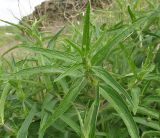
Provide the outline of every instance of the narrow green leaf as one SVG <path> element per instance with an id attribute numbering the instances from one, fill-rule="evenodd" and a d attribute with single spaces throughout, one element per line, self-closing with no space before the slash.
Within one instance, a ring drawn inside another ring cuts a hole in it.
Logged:
<path id="1" fill-rule="evenodd" d="M 160 138 L 160 132 L 158 131 L 146 131 L 145 133 L 144 131 L 141 138 L 146 138 L 146 136 L 153 136 L 156 137 L 154 136 L 159 136 Z M 158 138 L 159 137 L 157 137 L 157 138 Z"/>
<path id="2" fill-rule="evenodd" d="M 5 23 L 18 28 L 18 29 L 22 29 L 23 28 L 24 30 L 24 26 L 18 25 L 20 24 L 15 24 L 4 20 L 0 19 L 1 22 Z"/>
<path id="3" fill-rule="evenodd" d="M 141 107 L 139 106 L 137 110 L 138 113 L 144 115 L 151 116 L 152 118 L 159 119 L 159 112 L 157 112 L 157 111 L 152 109 L 148 107 Z"/>
<path id="4" fill-rule="evenodd" d="M 61 28 L 53 37 L 52 37 L 48 43 L 48 46 L 46 46 L 50 49 L 53 49 L 54 45 L 55 47 L 55 42 L 64 29 L 66 27 Z"/>
<path id="5" fill-rule="evenodd" d="M 57 102 L 57 100 L 52 100 L 54 99 L 53 95 L 52 95 L 48 93 L 45 97 L 42 105 L 41 116 L 40 114 L 41 120 L 39 130 L 39 137 L 41 137 L 41 130 L 45 125 L 49 116 L 52 112 L 52 111 L 55 106 Z"/>
<path id="6" fill-rule="evenodd" d="M 76 107 L 74 106 L 75 109 L 77 113 L 78 117 L 81 130 L 81 137 L 84 137 L 84 123 L 80 113 Z"/>
<path id="7" fill-rule="evenodd" d="M 56 68 L 53 66 L 45 65 L 47 66 L 42 66 L 30 68 L 27 68 L 19 71 L 13 74 L 15 76 L 28 76 L 41 73 L 63 73 L 65 70 L 61 68 Z"/>
<path id="8" fill-rule="evenodd" d="M 35 52 L 36 53 L 38 53 L 46 56 L 50 58 L 58 59 L 66 62 L 74 62 L 76 60 L 73 55 L 65 52 L 55 51 L 57 50 L 51 50 L 44 48 L 35 47 L 22 45 L 17 45 L 19 46 L 16 46 L 10 49 L 1 56 L 3 56 L 9 52 L 15 49 L 19 48 L 23 48 L 28 49 Z"/>
<path id="9" fill-rule="evenodd" d="M 46 65 L 48 66 L 42 66 L 30 68 L 24 69 L 12 74 L 3 74 L 0 79 L 2 80 L 6 80 L 13 79 L 16 77 L 29 76 L 36 74 L 43 73 L 49 74 L 54 73 L 63 73 L 65 70 L 61 68 L 55 68 L 54 66 L 50 66 Z"/>
<path id="10" fill-rule="evenodd" d="M 46 124 L 42 129 L 41 131 L 41 135 L 40 138 L 42 138 L 46 129 L 54 123 L 66 110 L 70 107 L 72 103 L 76 98 L 80 92 L 85 86 L 85 82 L 84 80 L 80 80 L 80 79 L 76 81 L 73 85 L 73 86 L 60 103 L 58 107 L 55 109 L 53 113 L 49 118 Z"/>
<path id="11" fill-rule="evenodd" d="M 93 102 L 90 108 L 86 114 L 83 122 L 84 122 L 82 126 L 81 124 L 81 127 L 83 135 L 84 138 L 94 138 L 95 136 L 96 128 L 96 124 L 98 112 L 99 106 L 99 86 L 95 89 L 97 89 L 96 92 L 97 92 L 95 101 Z"/>
<path id="12" fill-rule="evenodd" d="M 0 124 L 4 125 L 4 112 L 5 102 L 8 94 L 10 90 L 10 85 L 11 84 L 7 83 L 4 88 L 0 99 Z"/>
<path id="13" fill-rule="evenodd" d="M 156 130 L 160 131 L 160 129 L 159 122 L 157 121 L 151 121 L 146 119 L 148 118 L 138 117 L 134 117 L 135 122 L 136 122 L 143 125 Z"/>
<path id="14" fill-rule="evenodd" d="M 139 134 L 137 126 L 133 119 L 133 118 L 125 102 L 124 102 L 122 97 L 113 89 L 105 84 L 106 85 L 101 85 L 100 88 L 100 93 L 106 100 L 110 102 L 113 107 L 118 113 L 124 122 L 126 126 L 131 137 L 132 138 L 139 138 Z"/>
<path id="15" fill-rule="evenodd" d="M 89 49 L 90 43 L 90 3 L 88 2 L 86 11 L 84 24 L 83 33 L 82 48 L 85 49 L 86 55 L 88 53 L 90 48 Z"/>
<path id="16" fill-rule="evenodd" d="M 70 40 L 68 39 L 64 40 L 72 47 L 82 56 L 82 52 L 79 45 L 77 44 L 76 44 Z"/>
<path id="17" fill-rule="evenodd" d="M 36 109 L 36 105 L 33 105 L 33 106 L 25 120 L 22 125 L 17 134 L 17 138 L 27 138 L 28 133 L 28 129 L 30 125 L 32 122 L 33 118 L 35 115 L 37 111 Z"/>
<path id="18" fill-rule="evenodd" d="M 124 40 L 125 38 L 126 37 L 131 34 L 132 30 L 132 28 L 123 28 L 123 29 L 119 31 L 121 32 L 116 33 L 118 34 L 114 36 L 116 37 L 114 37 L 109 41 L 101 48 L 93 55 L 92 60 L 92 64 L 95 65 L 102 63 L 102 62 L 107 56 L 110 52 L 111 48 L 113 47 Z"/>
<path id="19" fill-rule="evenodd" d="M 63 90 L 64 93 L 68 92 L 69 88 L 69 86 L 67 82 L 68 82 L 67 79 L 63 78 L 65 79 L 62 79 L 58 82 L 61 86 Z"/>
<path id="20" fill-rule="evenodd" d="M 103 41 L 105 34 L 106 36 L 106 32 L 105 30 L 102 34 L 96 41 L 93 45 L 90 51 L 90 54 L 93 54 L 94 52 L 99 50 L 101 45 L 101 42 L 103 42 L 102 39 Z"/>
<path id="21" fill-rule="evenodd" d="M 106 70 L 101 67 L 95 67 L 97 66 L 93 67 L 93 69 L 92 69 L 96 76 L 101 79 L 108 85 L 110 86 L 120 94 L 124 96 L 126 98 L 127 98 L 128 101 L 126 102 L 129 102 L 132 107 L 133 107 L 133 103 L 131 98 L 127 91 L 110 75 Z"/>
<path id="22" fill-rule="evenodd" d="M 148 74 L 144 75 L 144 79 L 147 80 L 151 80 L 160 81 L 160 74 L 159 73 L 155 74 L 151 73 L 150 74 L 146 73 Z"/>
<path id="23" fill-rule="evenodd" d="M 73 74 L 74 76 L 75 74 L 74 75 L 75 71 L 76 71 L 82 67 L 82 65 L 80 64 L 75 64 L 72 66 L 66 71 L 59 76 L 57 76 L 59 77 L 54 80 L 55 82 L 60 80 L 61 79 L 65 77 Z"/>
<path id="24" fill-rule="evenodd" d="M 84 125 L 82 129 L 84 138 L 90 138 L 91 132 L 91 128 L 94 126 L 91 126 L 95 124 L 91 124 L 95 122 L 92 122 L 93 113 L 94 109 L 94 103 L 95 105 L 94 101 L 90 108 L 88 112 L 86 114 L 83 123 L 84 121 Z"/>
<path id="25" fill-rule="evenodd" d="M 95 138 L 96 130 L 96 125 L 97 121 L 98 113 L 100 102 L 99 88 L 99 84 L 96 89 L 97 89 L 96 92 L 96 98 L 94 104 L 93 102 L 94 105 L 91 119 L 90 128 L 89 138 Z"/>
<path id="26" fill-rule="evenodd" d="M 147 96 L 147 97 L 143 99 L 143 103 L 150 104 L 156 102 L 156 103 L 160 103 L 160 96 L 156 95 L 149 95 L 151 96 Z"/>
<path id="27" fill-rule="evenodd" d="M 131 91 L 132 100 L 134 105 L 133 110 L 133 112 L 135 115 L 138 109 L 138 107 L 140 100 L 140 93 L 141 91 L 139 87 L 135 87 L 137 88 L 133 88 Z"/>
<path id="28" fill-rule="evenodd" d="M 128 12 L 133 23 L 135 21 L 136 19 L 136 18 L 133 12 L 130 7 L 129 5 L 128 8 Z"/>
<path id="29" fill-rule="evenodd" d="M 76 123 L 74 122 L 76 121 L 72 120 L 73 119 L 65 115 L 61 115 L 60 119 L 70 126 L 80 137 L 81 130 L 80 132 L 80 126 Z"/>
<path id="30" fill-rule="evenodd" d="M 131 70 L 134 74 L 137 79 L 136 65 L 135 67 L 135 65 L 133 60 L 132 60 L 128 50 L 127 51 L 127 46 L 121 43 L 120 45 L 120 49 L 121 47 L 123 54 L 124 52 L 124 55 L 128 62 L 128 64 Z"/>

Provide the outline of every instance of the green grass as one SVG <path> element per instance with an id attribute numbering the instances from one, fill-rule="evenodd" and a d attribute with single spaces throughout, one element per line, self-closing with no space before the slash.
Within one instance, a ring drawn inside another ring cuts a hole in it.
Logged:
<path id="1" fill-rule="evenodd" d="M 86 11 L 83 23 L 77 24 L 72 24 L 70 28 L 66 28 L 67 34 L 63 34 L 63 28 L 54 35 L 48 34 L 38 31 L 39 21 L 34 21 L 32 25 L 25 24 L 17 25 L 8 23 L 22 31 L 24 35 L 20 34 L 16 35 L 21 43 L 5 52 L 1 57 L 0 70 L 0 136 L 4 137 L 31 138 L 130 138 L 152 138 L 159 137 L 160 133 L 160 121 L 159 117 L 160 105 L 160 87 L 159 83 L 160 79 L 159 45 L 160 31 L 160 14 L 159 1 L 157 0 L 153 3 L 149 1 L 139 0 L 133 2 L 116 0 L 107 11 L 98 11 L 100 16 L 102 14 L 107 16 L 110 11 L 113 17 L 110 22 L 97 23 L 97 18 L 101 18 L 95 13 L 91 12 L 89 3 L 86 9 Z M 14 58 L 8 59 L 5 55 L 15 49 L 29 51 L 29 55 L 24 55 L 23 58 Z M 114 11 L 121 11 L 120 15 Z"/>

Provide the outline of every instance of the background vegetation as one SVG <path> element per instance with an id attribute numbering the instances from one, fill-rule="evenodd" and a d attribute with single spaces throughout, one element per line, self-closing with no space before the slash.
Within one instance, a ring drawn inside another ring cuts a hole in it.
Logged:
<path id="1" fill-rule="evenodd" d="M 17 30 L 15 27 L 9 26 L 1 26 L 0 29 L 0 41 L 1 39 L 0 43 L 0 47 L 2 47 L 6 45 L 7 44 L 9 44 L 9 42 L 12 43 L 15 41 L 15 37 L 14 33 L 18 31 Z"/>
<path id="2" fill-rule="evenodd" d="M 1 96 L 0 101 L 0 137 L 7 138 L 17 137 L 18 138 L 51 138 L 55 137 L 60 138 L 130 138 L 156 138 L 160 137 L 160 116 L 159 112 L 160 108 L 160 63 L 159 59 L 160 55 L 159 43 L 160 33 L 160 13 L 159 0 L 150 1 L 148 0 L 139 0 L 135 1 L 117 0 L 106 10 L 96 10 L 92 12 L 89 2 L 87 7 L 83 23 L 73 23 L 62 29 L 53 36 L 49 33 L 39 31 L 39 25 L 40 21 L 35 20 L 31 26 L 23 22 L 19 25 L 8 23 L 19 30 L 16 37 L 20 43 L 2 54 L 0 62 L 0 92 Z M 12 55 L 9 59 L 5 56 L 15 49 L 29 51 L 28 54 L 22 55 L 22 58 L 16 58 Z M 104 18 L 103 22 L 99 19 Z"/>

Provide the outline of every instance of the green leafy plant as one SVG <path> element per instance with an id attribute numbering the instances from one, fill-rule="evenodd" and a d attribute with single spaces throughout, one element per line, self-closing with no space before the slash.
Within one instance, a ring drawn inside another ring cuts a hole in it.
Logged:
<path id="1" fill-rule="evenodd" d="M 144 13 L 140 11 L 135 12 L 143 1 L 135 1 L 133 6 L 129 6 L 125 9 L 128 15 L 127 22 L 122 21 L 107 28 L 103 25 L 97 27 L 91 20 L 91 8 L 89 2 L 87 6 L 83 24 L 83 32 L 81 32 L 81 24 L 78 26 L 72 26 L 72 31 L 71 38 L 61 34 L 65 28 L 60 29 L 53 37 L 38 30 L 38 25 L 41 21 L 36 21 L 31 25 L 22 22 L 19 26 L 5 21 L 4 22 L 16 27 L 24 33 L 23 35 L 19 34 L 17 36 L 22 43 L 8 50 L 1 56 L 0 73 L 1 96 L 0 101 L 0 119 L 1 123 L 0 134 L 4 137 L 16 137 L 20 138 L 31 137 L 47 138 L 51 137 L 66 138 L 104 138 L 126 138 L 130 137 L 133 138 L 159 136 L 160 127 L 159 124 L 159 98 L 160 100 L 159 91 L 159 64 L 158 60 L 159 54 L 159 24 L 160 11 L 159 7 L 154 7 L 149 4 L 149 10 Z M 11 59 L 5 58 L 5 55 L 15 49 L 30 51 L 23 59 L 15 59 L 13 55 Z M 121 7 L 123 2 L 120 1 L 115 4 Z"/>

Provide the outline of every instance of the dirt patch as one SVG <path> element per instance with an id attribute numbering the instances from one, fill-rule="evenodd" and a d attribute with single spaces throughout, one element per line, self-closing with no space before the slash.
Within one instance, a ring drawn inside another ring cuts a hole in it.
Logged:
<path id="1" fill-rule="evenodd" d="M 54 26 L 60 23 L 61 26 L 63 24 L 68 20 L 78 19 L 83 12 L 85 8 L 87 1 L 88 0 L 49 0 L 44 2 L 43 2 L 35 8 L 34 12 L 31 14 L 23 18 L 23 20 L 28 21 L 32 21 L 36 19 L 38 19 L 44 16 L 45 18 L 42 23 L 42 25 L 43 27 L 48 26 Z M 96 0 L 96 3 L 95 0 L 91 0 L 93 10 L 95 8 L 103 8 L 107 5 L 111 3 L 111 0 Z"/>

